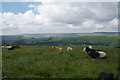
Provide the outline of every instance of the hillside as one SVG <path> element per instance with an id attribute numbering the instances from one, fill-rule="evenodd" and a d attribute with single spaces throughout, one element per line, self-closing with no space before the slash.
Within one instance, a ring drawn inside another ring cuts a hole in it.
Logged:
<path id="1" fill-rule="evenodd" d="M 20 40 L 24 37 L 23 36 L 13 35 L 4 35 L 6 36 L 2 36 L 2 44 L 5 45 L 9 45 L 14 44 L 14 42 L 18 41 L 16 40 Z"/>
<path id="2" fill-rule="evenodd" d="M 52 33 L 36 34 L 29 34 L 19 35 L 13 36 L 15 35 L 9 36 L 2 36 L 3 40 L 2 38 L 2 45 L 58 45 L 56 46 L 61 45 L 85 45 L 83 44 L 89 45 L 104 46 L 116 47 L 120 47 L 118 43 L 118 41 L 120 38 L 117 34 L 113 34 L 107 33 L 109 34 L 104 33 L 106 34 L 101 34 L 102 32 L 100 33 Z"/>
<path id="3" fill-rule="evenodd" d="M 80 35 L 82 33 L 42 33 L 38 34 L 23 34 L 22 36 L 25 38 L 42 38 L 55 37 L 72 37 L 76 35 Z"/>
<path id="4" fill-rule="evenodd" d="M 51 50 L 51 46 L 23 46 L 23 48 L 21 49 L 17 49 L 10 51 L 5 49 L 1 50 L 3 51 L 2 69 L 3 67 L 3 77 L 6 76 L 6 78 L 89 78 L 89 80 L 91 80 L 91 78 L 96 78 L 99 76 L 100 72 L 105 71 L 112 72 L 114 75 L 115 78 L 118 74 L 118 49 L 116 48 L 99 47 L 93 46 L 94 49 L 99 49 L 105 51 L 107 55 L 107 58 L 105 59 L 91 59 L 86 53 L 82 51 L 84 47 L 79 45 L 77 46 L 69 46 L 72 47 L 73 49 L 74 50 L 70 52 L 66 51 L 66 49 L 68 46 L 60 46 L 64 49 L 61 51 L 57 51 Z"/>
<path id="5" fill-rule="evenodd" d="M 120 34 L 120 32 L 94 32 L 94 34 Z"/>

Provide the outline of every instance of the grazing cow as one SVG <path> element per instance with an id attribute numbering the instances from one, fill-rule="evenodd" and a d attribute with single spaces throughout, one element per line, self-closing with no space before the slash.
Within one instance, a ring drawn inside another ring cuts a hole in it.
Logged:
<path id="1" fill-rule="evenodd" d="M 52 49 L 55 50 L 62 50 L 62 48 L 61 47 L 53 46 L 52 45 Z"/>
<path id="2" fill-rule="evenodd" d="M 73 49 L 74 48 L 68 47 L 67 46 L 67 51 L 72 51 Z"/>
<path id="3" fill-rule="evenodd" d="M 114 80 L 114 78 L 113 73 L 109 72 L 101 72 L 98 78 L 98 80 Z"/>
<path id="4" fill-rule="evenodd" d="M 3 46 L 1 47 L 9 50 L 13 50 L 17 48 L 24 48 L 21 46 Z"/>
<path id="5" fill-rule="evenodd" d="M 93 58 L 106 58 L 106 53 L 104 51 L 100 50 L 96 50 L 92 49 L 92 46 L 87 46 L 89 47 L 86 47 L 82 50 L 85 51 L 86 51 L 89 56 Z"/>

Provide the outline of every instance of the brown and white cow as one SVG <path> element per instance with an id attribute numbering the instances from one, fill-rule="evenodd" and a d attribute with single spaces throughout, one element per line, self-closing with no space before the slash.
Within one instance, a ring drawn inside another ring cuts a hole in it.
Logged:
<path id="1" fill-rule="evenodd" d="M 62 50 L 62 48 L 57 46 L 52 46 L 52 50 Z"/>
<path id="2" fill-rule="evenodd" d="M 1 47 L 9 50 L 13 50 L 17 48 L 24 48 L 21 46 L 5 46 L 5 45 Z"/>
<path id="3" fill-rule="evenodd" d="M 73 49 L 74 48 L 68 47 L 67 46 L 67 51 L 72 51 Z"/>

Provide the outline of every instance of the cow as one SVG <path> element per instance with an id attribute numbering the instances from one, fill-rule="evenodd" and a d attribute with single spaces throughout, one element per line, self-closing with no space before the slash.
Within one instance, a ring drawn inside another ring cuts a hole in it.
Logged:
<path id="1" fill-rule="evenodd" d="M 101 72 L 98 78 L 98 80 L 114 80 L 114 76 L 113 73 L 109 72 Z"/>
<path id="2" fill-rule="evenodd" d="M 86 52 L 87 52 L 88 55 L 93 58 L 102 58 L 100 59 L 106 58 L 106 53 L 104 51 L 100 50 L 98 50 L 92 49 L 92 46 L 84 46 L 86 47 L 82 50 Z"/>
<path id="3" fill-rule="evenodd" d="M 62 50 L 62 48 L 57 46 L 52 46 L 52 50 Z"/>
<path id="4" fill-rule="evenodd" d="M 21 46 L 5 46 L 5 45 L 1 47 L 9 50 L 13 50 L 17 48 L 24 48 Z"/>
<path id="5" fill-rule="evenodd" d="M 72 51 L 73 49 L 74 48 L 68 47 L 67 46 L 67 51 Z"/>

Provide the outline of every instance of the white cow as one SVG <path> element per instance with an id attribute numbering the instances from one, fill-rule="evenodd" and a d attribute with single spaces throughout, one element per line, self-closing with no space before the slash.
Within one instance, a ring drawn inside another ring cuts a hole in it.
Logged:
<path id="1" fill-rule="evenodd" d="M 74 48 L 68 47 L 67 46 L 67 51 L 72 51 L 73 49 Z"/>

